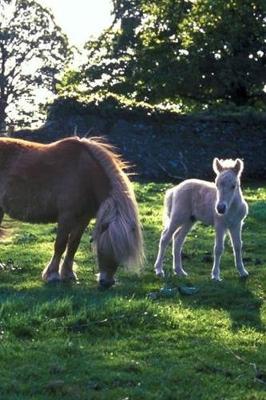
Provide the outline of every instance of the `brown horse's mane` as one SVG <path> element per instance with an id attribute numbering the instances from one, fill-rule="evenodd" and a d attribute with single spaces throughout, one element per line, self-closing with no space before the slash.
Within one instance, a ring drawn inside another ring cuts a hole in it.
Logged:
<path id="1" fill-rule="evenodd" d="M 106 141 L 108 140 L 104 137 L 91 137 L 88 139 L 82 137 L 81 141 L 87 143 L 91 152 L 91 155 L 95 157 L 105 170 L 112 184 L 117 184 L 125 186 L 123 189 L 127 191 L 131 191 L 131 187 L 132 185 L 127 175 L 130 175 L 126 171 L 131 167 L 130 163 L 123 160 L 122 156 L 118 152 L 117 148 L 111 144 Z"/>
<path id="2" fill-rule="evenodd" d="M 106 137 L 102 136 L 101 137 L 95 136 L 96 137 L 91 137 L 87 139 L 83 138 L 82 137 L 81 141 L 87 140 L 88 144 L 99 145 L 100 145 L 100 147 L 104 152 L 106 157 L 102 157 L 104 158 L 108 158 L 112 160 L 112 161 L 115 165 L 117 169 L 120 169 L 124 171 L 128 170 L 131 166 L 132 165 L 128 162 L 123 160 L 122 156 L 118 153 L 118 149 L 113 145 L 108 142 Z"/>
<path id="3" fill-rule="evenodd" d="M 87 145 L 91 155 L 99 162 L 110 180 L 112 189 L 110 195 L 98 212 L 94 238 L 98 248 L 106 248 L 108 243 L 112 242 L 112 248 L 116 258 L 117 259 L 128 265 L 138 265 L 142 263 L 143 257 L 143 243 L 142 234 L 139 221 L 138 208 L 132 184 L 124 171 L 128 168 L 128 163 L 124 162 L 113 146 L 107 143 L 105 139 L 96 137 L 86 139 L 84 138 L 80 140 Z M 108 230 L 102 231 L 102 226 L 108 226 Z M 123 247 L 120 245 L 123 241 Z"/>

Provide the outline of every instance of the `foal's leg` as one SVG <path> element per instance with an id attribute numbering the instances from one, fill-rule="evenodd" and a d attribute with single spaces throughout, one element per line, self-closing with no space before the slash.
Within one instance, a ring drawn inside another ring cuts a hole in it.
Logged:
<path id="1" fill-rule="evenodd" d="M 67 246 L 67 250 L 65 258 L 62 265 L 60 269 L 60 276 L 62 280 L 75 280 L 77 279 L 76 275 L 73 270 L 73 262 L 74 256 L 76 252 L 80 242 L 80 240 L 85 229 L 88 224 L 88 220 L 86 218 L 86 221 L 83 221 L 76 227 L 70 233 Z"/>
<path id="2" fill-rule="evenodd" d="M 241 277 L 245 277 L 249 275 L 243 264 L 242 255 L 242 243 L 241 236 L 242 226 L 242 222 L 241 222 L 235 226 L 230 228 L 229 231 L 232 244 L 233 248 L 235 261 L 235 265 Z"/>
<path id="3" fill-rule="evenodd" d="M 224 250 L 224 242 L 226 230 L 223 226 L 218 225 L 215 227 L 215 231 L 216 237 L 215 235 L 214 254 L 214 261 L 212 270 L 211 277 L 213 280 L 220 281 L 222 280 L 220 276 L 220 262 L 221 256 Z"/>
<path id="4" fill-rule="evenodd" d="M 159 249 L 156 261 L 154 266 L 156 275 L 159 276 L 164 277 L 163 263 L 163 259 L 165 252 L 167 246 L 172 237 L 172 236 L 176 229 L 176 225 L 171 221 L 167 227 L 162 232 L 159 244 Z"/>
<path id="5" fill-rule="evenodd" d="M 187 274 L 184 270 L 182 266 L 182 262 L 181 253 L 183 244 L 187 235 L 193 224 L 193 223 L 189 221 L 183 225 L 174 233 L 173 238 L 173 247 L 172 251 L 173 257 L 173 269 L 176 275 L 185 276 L 187 276 Z"/>
<path id="6" fill-rule="evenodd" d="M 52 258 L 46 268 L 43 270 L 42 275 L 43 280 L 47 281 L 48 282 L 56 281 L 60 280 L 59 271 L 59 266 L 62 255 L 65 251 L 68 239 L 69 231 L 66 226 L 65 224 L 58 224 L 57 234 L 55 243 L 54 248 L 54 254 Z"/>

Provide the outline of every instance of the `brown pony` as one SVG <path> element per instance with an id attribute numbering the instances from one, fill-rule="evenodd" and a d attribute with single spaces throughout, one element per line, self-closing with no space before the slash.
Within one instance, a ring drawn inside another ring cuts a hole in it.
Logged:
<path id="1" fill-rule="evenodd" d="M 98 138 L 84 139 L 74 137 L 65 139 L 46 145 L 31 142 L 17 139 L 0 138 L 0 208 L 2 216 L 6 213 L 13 218 L 32 223 L 46 223 L 57 222 L 58 225 L 53 257 L 42 273 L 42 277 L 46 281 L 77 279 L 73 270 L 73 259 L 84 231 L 90 220 L 96 216 L 96 224 L 93 236 L 99 265 L 99 284 L 103 287 L 111 287 L 114 283 L 114 275 L 119 264 L 131 265 L 140 263 L 143 255 L 143 245 L 137 205 L 131 183 L 124 171 L 125 165 L 118 155 L 114 153 L 113 148 Z M 60 260 L 66 249 L 65 257 L 59 270 Z"/>

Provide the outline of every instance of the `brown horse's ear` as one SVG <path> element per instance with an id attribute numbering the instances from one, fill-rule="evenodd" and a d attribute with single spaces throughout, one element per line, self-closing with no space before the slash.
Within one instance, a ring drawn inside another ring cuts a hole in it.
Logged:
<path id="1" fill-rule="evenodd" d="M 235 164 L 233 169 L 236 174 L 240 176 L 243 170 L 244 166 L 244 164 L 242 160 L 238 158 L 237 160 L 236 158 Z"/>
<path id="2" fill-rule="evenodd" d="M 213 161 L 213 168 L 214 172 L 218 175 L 223 169 L 222 165 L 221 164 L 219 159 L 218 158 L 214 158 Z"/>

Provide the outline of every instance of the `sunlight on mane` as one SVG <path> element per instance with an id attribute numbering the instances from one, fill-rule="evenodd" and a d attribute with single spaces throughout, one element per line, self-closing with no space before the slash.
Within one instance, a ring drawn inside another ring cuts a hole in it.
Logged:
<path id="1" fill-rule="evenodd" d="M 219 160 L 222 167 L 226 169 L 230 169 L 235 167 L 235 160 L 231 159 L 224 159 L 226 160 L 221 159 Z"/>

